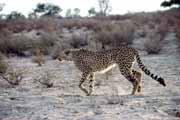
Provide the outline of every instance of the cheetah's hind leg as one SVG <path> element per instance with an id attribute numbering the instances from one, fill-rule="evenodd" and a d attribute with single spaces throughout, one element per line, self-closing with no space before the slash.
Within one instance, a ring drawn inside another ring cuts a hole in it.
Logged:
<path id="1" fill-rule="evenodd" d="M 120 66 L 119 68 L 121 73 L 126 79 L 132 83 L 133 87 L 132 93 L 130 94 L 134 95 L 135 95 L 135 94 L 137 90 L 139 85 L 139 81 L 133 76 L 132 71 L 130 68 L 122 67 Z"/>
<path id="2" fill-rule="evenodd" d="M 133 75 L 137 80 L 138 82 L 139 80 L 138 85 L 137 92 L 140 93 L 141 91 L 141 84 L 142 76 L 142 72 L 140 71 L 138 71 L 134 69 L 132 69 L 132 73 Z"/>

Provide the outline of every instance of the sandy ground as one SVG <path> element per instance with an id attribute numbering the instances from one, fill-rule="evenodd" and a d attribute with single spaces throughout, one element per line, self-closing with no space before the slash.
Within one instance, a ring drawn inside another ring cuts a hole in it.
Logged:
<path id="1" fill-rule="evenodd" d="M 118 68 L 115 68 L 110 75 L 97 75 L 95 85 L 94 91 L 92 96 L 86 96 L 78 87 L 80 76 L 80 72 L 75 67 L 73 63 L 65 61 L 61 62 L 47 58 L 46 63 L 42 67 L 38 67 L 37 64 L 32 62 L 32 59 L 28 58 L 20 58 L 14 57 L 9 59 L 9 62 L 18 69 L 25 68 L 24 78 L 19 86 L 15 86 L 9 85 L 6 81 L 0 80 L 0 120 L 180 120 L 180 117 L 176 117 L 179 111 L 180 113 L 180 58 L 174 48 L 177 46 L 167 47 L 172 44 L 167 44 L 163 49 L 162 53 L 158 55 L 141 55 L 144 64 L 153 72 L 161 75 L 166 81 L 167 87 L 162 86 L 144 74 L 142 82 L 142 93 L 135 96 L 130 95 L 132 88 L 131 84 L 119 73 Z M 52 88 L 47 88 L 38 82 L 37 83 L 37 78 L 48 72 L 50 74 L 50 78 L 54 85 Z"/>

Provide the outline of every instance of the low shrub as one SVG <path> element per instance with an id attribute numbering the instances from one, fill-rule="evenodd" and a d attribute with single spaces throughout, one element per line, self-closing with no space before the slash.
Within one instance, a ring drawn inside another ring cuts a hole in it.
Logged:
<path id="1" fill-rule="evenodd" d="M 51 52 L 51 48 L 56 44 L 56 42 L 60 40 L 59 32 L 55 32 L 51 33 L 45 32 L 42 31 L 38 33 L 39 34 L 33 37 L 29 37 L 27 32 L 19 33 L 15 34 L 7 30 L 0 33 L 0 52 L 1 52 L 8 55 L 9 54 L 14 54 L 20 56 L 26 56 L 26 51 L 28 51 L 32 54 L 36 54 L 36 49 L 39 48 L 41 49 L 42 53 L 47 55 L 48 54 Z"/>
<path id="2" fill-rule="evenodd" d="M 20 70 L 16 69 L 8 64 L 5 59 L 4 54 L 3 56 L 0 52 L 0 75 L 1 79 L 2 79 L 8 82 L 9 84 L 14 85 L 19 85 L 23 78 L 24 69 L 22 70 Z"/>
<path id="3" fill-rule="evenodd" d="M 59 23 L 56 18 L 50 17 L 41 17 L 43 18 L 35 19 L 22 19 L 6 20 L 1 20 L 0 23 L 0 31 L 4 29 L 5 28 L 14 33 L 20 33 L 24 31 L 39 30 L 43 30 L 49 32 L 51 32 L 61 29 L 58 23 Z"/>
<path id="4" fill-rule="evenodd" d="M 38 66 L 43 66 L 41 65 L 45 63 L 45 60 L 42 52 L 41 49 L 37 48 L 36 51 L 36 55 L 33 59 L 33 63 L 34 62 L 38 64 Z"/>
<path id="5" fill-rule="evenodd" d="M 24 70 L 15 70 L 15 68 L 10 68 L 7 72 L 7 73 L 2 75 L 2 78 L 10 84 L 13 85 L 19 85 L 23 78 Z"/>
<path id="6" fill-rule="evenodd" d="M 1 53 L 0 54 L 0 75 L 4 75 L 6 73 L 8 66 L 8 65 L 4 58 L 6 57 Z"/>
<path id="7" fill-rule="evenodd" d="M 166 24 L 162 23 L 160 24 L 155 26 L 155 28 L 153 29 L 146 30 L 147 34 L 146 32 L 147 36 L 146 35 L 147 39 L 145 43 L 144 44 L 145 50 L 146 50 L 148 54 L 158 54 L 161 50 L 164 44 L 164 40 L 166 35 L 168 31 L 168 27 L 167 29 Z"/>
<path id="8" fill-rule="evenodd" d="M 86 33 L 82 33 L 78 34 L 77 33 L 73 33 L 71 36 L 69 42 L 71 43 L 69 43 L 72 48 L 80 48 L 88 45 L 88 35 Z"/>
<path id="9" fill-rule="evenodd" d="M 157 38 L 155 39 L 151 37 L 152 38 L 147 38 L 146 42 L 144 44 L 145 50 L 146 50 L 148 54 L 158 54 L 161 50 L 163 46 L 163 42 L 159 39 L 161 38 Z"/>
<path id="10" fill-rule="evenodd" d="M 0 35 L 0 50 L 1 52 L 7 54 L 11 54 L 9 53 L 15 54 L 20 56 L 24 56 L 23 50 L 24 51 L 28 50 L 30 44 L 29 41 L 30 41 L 26 36 L 22 35 L 14 35 L 10 32 L 8 31 L 4 31 L 4 34 L 3 31 Z"/>
<path id="11" fill-rule="evenodd" d="M 66 28 L 71 29 L 75 28 L 79 29 L 84 27 L 88 29 L 92 29 L 91 30 L 95 28 L 95 27 L 101 22 L 95 19 L 89 18 L 71 18 L 69 19 L 64 19 L 60 21 L 60 26 Z"/>
<path id="12" fill-rule="evenodd" d="M 53 33 L 41 32 L 40 34 L 39 32 L 39 37 L 32 41 L 31 46 L 32 44 L 31 49 L 34 54 L 36 54 L 36 52 L 37 48 L 41 49 L 41 52 L 46 55 L 50 54 L 51 50 L 51 49 L 55 44 L 56 46 L 57 41 L 61 40 L 60 39 L 59 35 L 57 34 L 59 33 Z"/>
<path id="13" fill-rule="evenodd" d="M 123 21 L 122 23 L 116 23 L 108 25 L 102 26 L 95 34 L 95 38 L 97 41 L 98 42 L 102 43 L 102 47 L 106 46 L 106 45 L 114 47 L 117 47 L 123 45 L 127 45 L 132 44 L 134 37 L 134 32 L 135 28 L 133 24 L 132 25 L 128 24 L 130 25 L 124 25 Z"/>
<path id="14" fill-rule="evenodd" d="M 53 81 L 52 83 L 53 76 L 54 76 L 52 72 L 48 71 L 44 71 L 46 72 L 42 73 L 37 77 L 39 78 L 35 78 L 36 81 L 34 82 L 38 82 L 43 85 L 47 87 L 48 88 L 54 87 L 53 86 Z"/>

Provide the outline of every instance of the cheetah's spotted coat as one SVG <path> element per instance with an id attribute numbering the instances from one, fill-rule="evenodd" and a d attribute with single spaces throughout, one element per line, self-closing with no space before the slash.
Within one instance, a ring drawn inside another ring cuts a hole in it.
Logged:
<path id="1" fill-rule="evenodd" d="M 132 83 L 133 87 L 132 95 L 136 93 L 136 91 L 140 92 L 141 91 L 141 87 L 140 83 L 141 79 L 141 72 L 132 69 L 133 64 L 136 60 L 139 66 L 145 74 L 149 75 L 151 78 L 159 82 L 161 85 L 166 86 L 166 85 L 163 78 L 157 76 L 150 72 L 144 65 L 141 60 L 137 50 L 133 48 L 123 46 L 118 48 L 107 50 L 96 51 L 92 51 L 84 49 L 74 49 L 64 50 L 64 51 L 60 53 L 58 58 L 60 61 L 64 59 L 64 60 L 68 60 L 73 61 L 77 68 L 82 72 L 82 76 L 79 85 L 80 89 L 86 93 L 86 95 L 90 95 L 93 91 L 94 73 L 103 71 L 105 72 L 109 69 L 110 69 L 116 65 L 118 66 L 121 73 L 124 77 Z M 83 82 L 88 79 L 89 79 L 90 83 L 89 87 L 89 91 L 82 86 Z"/>

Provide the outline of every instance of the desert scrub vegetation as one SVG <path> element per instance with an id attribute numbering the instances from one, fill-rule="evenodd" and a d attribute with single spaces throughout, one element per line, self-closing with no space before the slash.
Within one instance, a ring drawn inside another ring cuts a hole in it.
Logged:
<path id="1" fill-rule="evenodd" d="M 30 19 L 32 18 L 26 19 L 28 18 L 21 19 L 5 20 L 0 20 L 0 31 L 4 29 L 5 28 L 14 33 L 19 33 L 25 31 L 29 31 L 27 32 L 34 30 L 43 30 L 49 32 L 55 31 L 60 29 L 59 24 L 57 21 L 57 19 L 52 17 L 42 17 L 38 19 Z"/>
<path id="2" fill-rule="evenodd" d="M 105 23 L 107 24 L 102 23 L 102 25 L 98 26 L 96 30 L 95 37 L 95 39 L 96 41 L 101 43 L 102 44 L 102 48 L 105 48 L 105 46 L 117 47 L 123 45 L 127 45 L 132 44 L 134 36 L 135 27 L 133 23 L 131 25 L 131 22 L 125 26 L 126 22 L 129 22 L 127 21 L 123 21 L 125 22 L 113 23 Z"/>
<path id="3" fill-rule="evenodd" d="M 9 84 L 14 85 L 19 85 L 23 78 L 24 70 L 15 69 L 15 68 L 8 64 L 6 60 L 5 61 L 5 57 L 1 54 L 0 55 L 0 75 L 1 79 L 2 79 L 8 82 Z"/>
<path id="4" fill-rule="evenodd" d="M 0 51 L 5 54 L 15 54 L 19 56 L 23 56 L 25 55 L 24 52 L 25 51 L 29 49 L 30 45 L 30 39 L 25 36 L 21 34 L 22 35 L 14 35 L 9 31 L 7 30 L 0 33 Z"/>
<path id="5" fill-rule="evenodd" d="M 80 48 L 88 45 L 88 34 L 86 33 L 73 33 L 71 36 L 69 42 L 71 43 L 69 43 L 72 48 Z"/>
<path id="6" fill-rule="evenodd" d="M 38 64 L 38 66 L 42 66 L 45 62 L 44 56 L 41 49 L 39 48 L 36 49 L 36 54 L 32 61 L 33 61 L 33 62 Z"/>
<path id="7" fill-rule="evenodd" d="M 52 72 L 48 71 L 46 71 L 42 73 L 41 72 L 40 77 L 39 75 L 36 79 L 35 77 L 35 82 L 38 82 L 43 85 L 47 87 L 48 88 L 54 87 L 53 86 L 53 81 L 52 83 L 53 76 Z"/>
<path id="8" fill-rule="evenodd" d="M 144 33 L 141 37 L 146 37 L 147 41 L 144 45 L 149 54 L 158 53 L 161 49 L 163 45 L 163 39 L 168 28 L 164 27 L 158 27 L 165 21 L 167 21 L 165 26 L 176 26 L 176 22 L 179 18 L 179 13 L 175 10 L 171 11 L 152 13 L 144 13 L 146 12 L 138 13 L 129 13 L 125 15 L 121 15 L 99 16 L 91 17 L 63 18 L 49 17 L 45 16 L 37 18 L 28 18 L 13 20 L 0 20 L 0 52 L 7 54 L 14 54 L 20 56 L 27 56 L 36 55 L 36 48 L 41 48 L 43 55 L 51 55 L 55 57 L 56 55 L 52 55 L 57 45 L 60 45 L 60 50 L 68 48 L 77 48 L 86 47 L 90 49 L 103 49 L 107 47 L 117 47 L 121 45 L 128 45 L 132 44 L 135 38 L 134 34 L 138 30 L 147 25 L 150 30 Z M 36 31 L 36 34 L 31 35 L 32 31 Z M 77 34 L 80 30 L 84 33 Z M 150 33 L 152 29 L 153 33 Z M 91 32 L 89 35 L 89 30 Z"/>
<path id="9" fill-rule="evenodd" d="M 66 19 L 60 20 L 60 25 L 62 28 L 66 28 L 70 30 L 71 29 L 75 28 L 78 29 L 83 28 L 83 27 L 91 30 L 95 29 L 95 27 L 101 22 L 99 20 L 91 18 L 68 18 L 70 19 Z"/>
<path id="10" fill-rule="evenodd" d="M 167 29 L 169 29 L 167 25 L 166 26 L 166 22 L 161 22 L 160 24 L 151 23 L 148 27 L 147 26 L 145 30 L 146 34 L 146 40 L 144 44 L 145 50 L 146 50 L 148 54 L 158 54 L 161 50 L 164 44 L 164 40 L 169 30 Z"/>
<path id="11" fill-rule="evenodd" d="M 35 55 L 37 52 L 37 48 L 41 49 L 42 54 L 47 55 L 51 53 L 52 48 L 56 45 L 57 41 L 60 41 L 59 31 L 55 32 L 49 33 L 42 31 L 38 33 L 38 37 L 36 39 L 35 37 L 31 44 L 32 45 L 31 48 L 32 51 Z"/>
<path id="12" fill-rule="evenodd" d="M 16 69 L 12 67 L 11 66 L 5 75 L 2 75 L 2 78 L 8 82 L 9 84 L 14 85 L 19 85 L 23 78 L 24 70 L 14 70 Z"/>
<path id="13" fill-rule="evenodd" d="M 0 74 L 3 75 L 6 73 L 8 66 L 7 62 L 5 61 L 5 57 L 1 52 L 0 55 Z"/>
<path id="14" fill-rule="evenodd" d="M 33 37 L 33 34 L 27 32 L 17 33 L 15 34 L 11 32 L 8 30 L 4 30 L 0 32 L 0 52 L 1 52 L 7 55 L 10 54 L 14 54 L 20 56 L 26 56 L 27 50 L 29 53 L 29 55 L 33 55 L 34 53 L 36 56 L 36 48 L 41 48 L 42 52 L 42 53 L 46 55 L 50 53 L 53 47 L 60 38 L 59 33 L 59 31 L 51 33 L 49 33 L 41 31 L 36 31 L 37 35 L 36 33 Z M 31 35 L 28 35 L 29 34 Z"/>
<path id="15" fill-rule="evenodd" d="M 57 59 L 59 57 L 59 53 L 63 50 L 63 48 L 61 44 L 58 42 L 57 43 L 52 50 L 52 53 L 50 55 L 52 59 Z M 69 47 L 65 47 L 64 49 L 67 48 Z"/>

